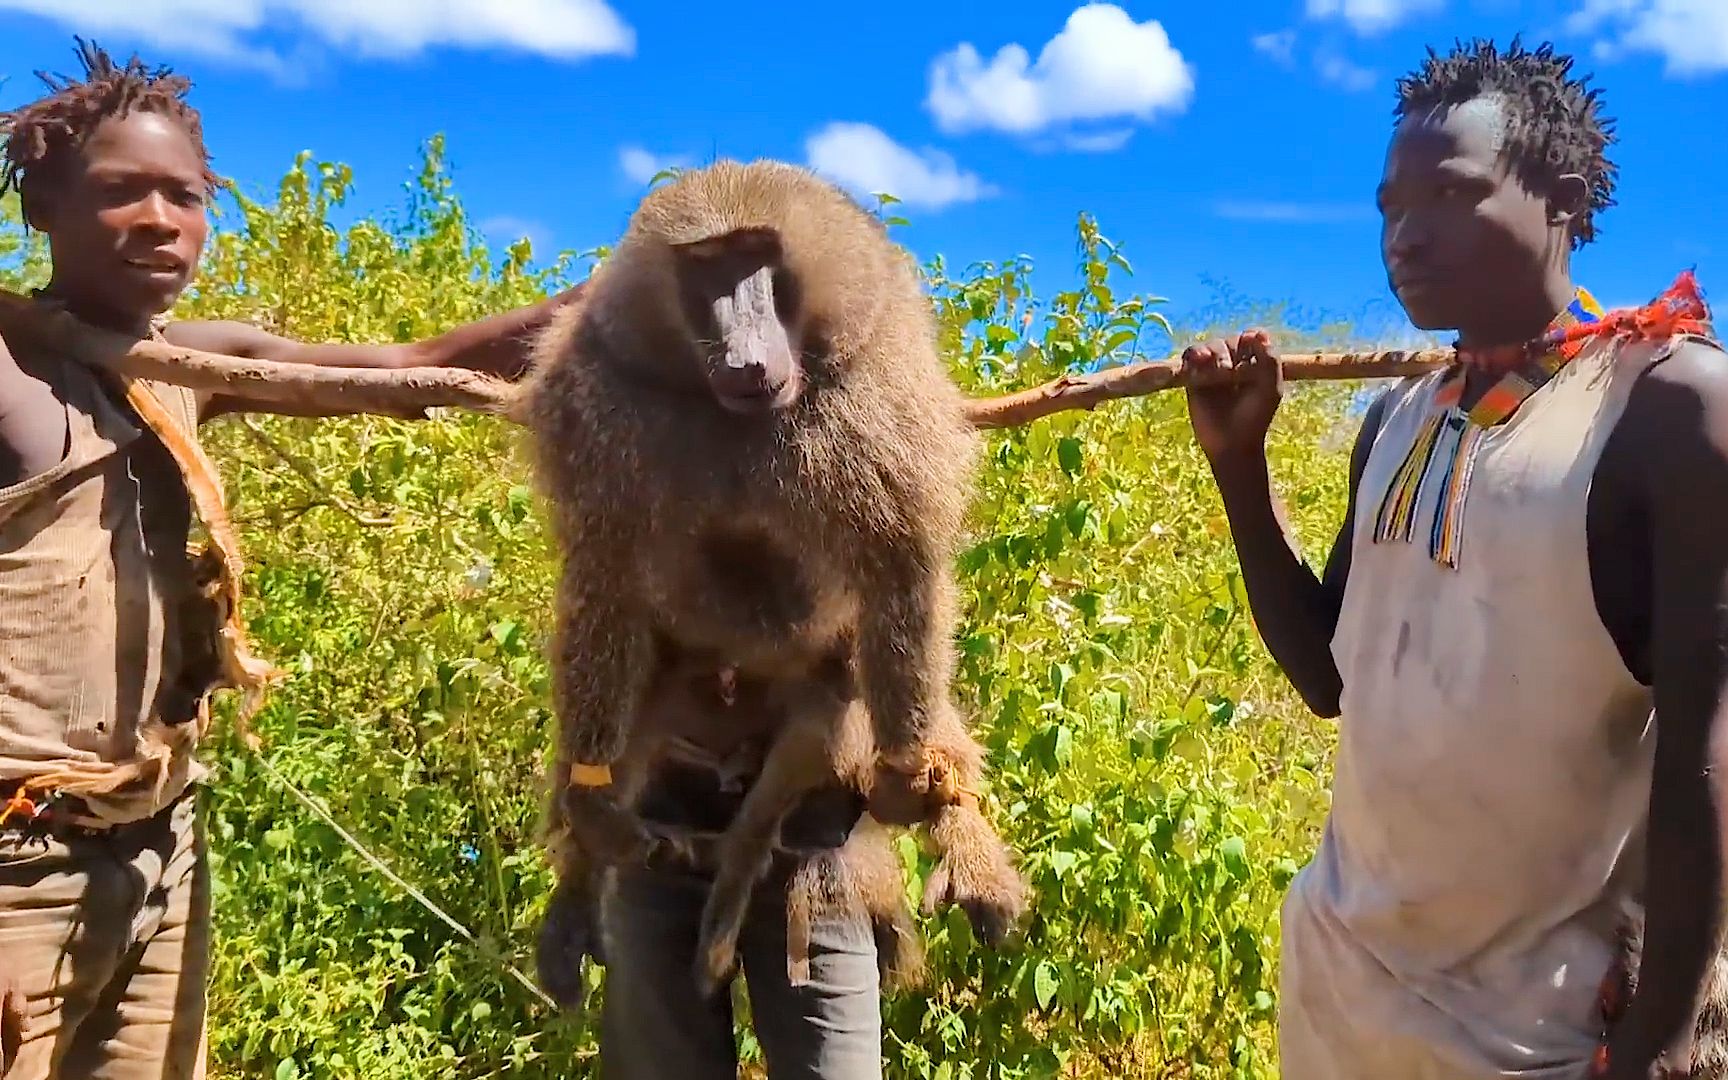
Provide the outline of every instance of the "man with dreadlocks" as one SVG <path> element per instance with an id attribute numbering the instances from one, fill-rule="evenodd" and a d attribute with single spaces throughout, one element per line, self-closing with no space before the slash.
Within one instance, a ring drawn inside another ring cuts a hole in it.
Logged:
<path id="1" fill-rule="evenodd" d="M 1369 409 L 1352 456 L 1346 519 L 1321 577 L 1302 563 L 1274 508 L 1263 441 L 1281 398 L 1278 362 L 1263 331 L 1188 348 L 1187 365 L 1245 368 L 1240 383 L 1189 389 L 1192 425 L 1221 490 L 1260 634 L 1292 683 L 1318 715 L 1341 718 L 1333 806 L 1314 859 L 1291 884 L 1282 919 L 1280 1054 L 1286 1080 L 1468 1080 L 1686 1075 L 1693 1023 L 1721 921 L 1724 802 L 1709 779 L 1724 759 L 1717 733 L 1728 669 L 1728 365 L 1689 272 L 1645 309 L 1607 314 L 1570 276 L 1570 252 L 1591 241 L 1614 189 L 1610 123 L 1568 57 L 1514 43 L 1504 52 L 1485 42 L 1437 55 L 1399 83 L 1395 127 L 1378 189 L 1384 262 L 1392 288 L 1416 327 L 1457 332 L 1456 362 L 1443 371 L 1398 381 Z M 1645 920 L 1637 988 L 1621 987 L 1621 931 Z"/>
<path id="2" fill-rule="evenodd" d="M 196 737 L 211 689 L 226 684 L 211 654 L 215 635 L 188 556 L 191 473 L 182 469 L 200 421 L 225 412 L 281 408 L 159 384 L 110 385 L 95 369 L 21 342 L 0 342 L 0 679 L 0 982 L 0 1070 L 10 1080 L 84 1077 L 160 1079 L 203 1075 L 209 896 L 205 846 L 195 813 Z M 99 327 L 218 353 L 304 364 L 361 367 L 456 366 L 513 378 L 525 368 L 532 332 L 579 289 L 406 346 L 303 345 L 236 322 L 161 322 L 191 278 L 207 233 L 206 209 L 215 182 L 185 78 L 132 61 L 120 67 L 94 46 L 82 48 L 84 80 L 45 78 L 48 96 L 2 117 L 4 184 L 16 186 L 28 224 L 47 236 L 53 272 L 36 299 Z"/>

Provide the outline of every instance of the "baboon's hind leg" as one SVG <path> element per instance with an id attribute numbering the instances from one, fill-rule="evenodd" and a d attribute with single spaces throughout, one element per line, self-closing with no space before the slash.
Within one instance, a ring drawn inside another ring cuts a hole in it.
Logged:
<path id="1" fill-rule="evenodd" d="M 833 778 L 828 760 L 830 734 L 842 713 L 840 704 L 824 694 L 801 698 L 788 713 L 787 722 L 772 742 L 761 773 L 744 799 L 735 818 L 718 840 L 718 867 L 704 910 L 698 952 L 698 982 L 705 994 L 716 994 L 735 969 L 737 944 L 755 887 L 770 871 L 774 854 L 779 847 L 783 823 L 806 793 Z"/>

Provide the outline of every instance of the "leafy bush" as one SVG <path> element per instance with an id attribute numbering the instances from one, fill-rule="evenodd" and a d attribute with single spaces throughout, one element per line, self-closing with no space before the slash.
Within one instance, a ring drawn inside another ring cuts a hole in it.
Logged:
<path id="1" fill-rule="evenodd" d="M 293 671 L 257 724 L 268 768 L 222 726 L 206 754 L 217 770 L 208 798 L 218 911 L 211 1040 L 218 1076 L 391 1078 L 588 1075 L 595 1033 L 580 1021 L 551 1018 L 503 966 L 530 970 L 531 939 L 550 881 L 535 842 L 542 757 L 551 732 L 542 649 L 553 569 L 513 428 L 487 418 L 459 414 L 416 424 L 381 419 L 228 418 L 205 436 L 224 471 L 249 562 L 249 618 L 262 651 Z M 1303 711 L 1256 639 L 1218 499 L 1189 432 L 1182 395 L 1167 393 L 992 434 L 962 572 L 966 592 L 959 690 L 992 754 L 991 806 L 1037 884 L 1037 907 L 1024 942 L 997 953 L 980 948 L 957 912 L 928 923 L 934 977 L 928 992 L 886 1002 L 890 1075 L 948 1080 L 1070 1076 L 1274 1077 L 1278 902 L 1325 814 L 1331 731 Z M 181 316 L 243 318 L 302 339 L 409 340 L 534 298 L 569 281 L 579 255 L 536 269 L 526 240 L 494 261 L 456 199 L 434 139 L 399 220 L 331 226 L 351 181 L 347 168 L 298 158 L 271 204 L 236 196 L 224 208 L 199 288 L 184 299 Z M 1080 219 L 1078 284 L 1041 300 L 1024 261 L 927 270 L 955 375 L 972 394 L 1000 393 L 1076 369 L 1163 353 L 1173 336 L 1156 297 L 1128 295 L 1125 261 L 1089 218 Z M 1304 548 L 1323 557 L 1341 514 L 1352 386 L 1295 386 L 1274 430 L 1273 465 Z M 471 945 L 368 864 L 279 781 L 296 784 L 480 939 Z M 41 277 L 42 258 L 20 248 L 14 219 L 0 231 L 0 272 L 15 286 Z M 909 893 L 930 867 L 908 840 Z"/>

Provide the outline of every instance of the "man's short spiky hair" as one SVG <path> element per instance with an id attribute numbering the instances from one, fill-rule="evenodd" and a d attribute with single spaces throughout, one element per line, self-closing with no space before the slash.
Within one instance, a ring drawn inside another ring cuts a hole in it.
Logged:
<path id="1" fill-rule="evenodd" d="M 1589 184 L 1589 198 L 1572 231 L 1572 247 L 1579 248 L 1595 238 L 1595 213 L 1613 205 L 1617 167 L 1604 153 L 1614 138 L 1614 121 L 1602 114 L 1598 90 L 1587 87 L 1591 76 L 1571 77 L 1573 57 L 1556 53 L 1549 43 L 1527 51 L 1515 36 L 1507 50 L 1498 50 L 1492 42 L 1478 40 L 1467 47 L 1459 43 L 1444 57 L 1430 47 L 1426 62 L 1397 82 L 1396 118 L 1425 113 L 1437 107 L 1455 106 L 1488 94 L 1504 100 L 1507 116 L 1507 149 L 1526 184 L 1536 191 L 1548 191 L 1555 179 L 1564 174 L 1581 174 Z"/>
<path id="2" fill-rule="evenodd" d="M 10 188 L 22 194 L 27 183 L 52 176 L 68 152 L 76 151 L 103 120 L 118 118 L 135 111 L 156 113 L 177 120 L 186 130 L 204 166 L 205 180 L 212 188 L 220 181 L 209 165 L 199 113 L 183 99 L 192 83 L 166 66 L 148 69 L 136 55 L 122 67 L 98 46 L 75 37 L 84 71 L 83 81 L 36 72 L 50 92 L 46 96 L 0 116 L 0 195 Z"/>

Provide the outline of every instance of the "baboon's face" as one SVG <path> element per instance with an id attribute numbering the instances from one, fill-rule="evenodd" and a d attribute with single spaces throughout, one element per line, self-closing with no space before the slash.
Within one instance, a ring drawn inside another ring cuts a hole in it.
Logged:
<path id="1" fill-rule="evenodd" d="M 709 390 L 724 408 L 739 414 L 764 414 L 789 407 L 797 400 L 805 384 L 801 362 L 802 312 L 795 279 L 785 264 L 780 238 L 773 229 L 751 227 L 674 247 L 681 304 L 695 334 Z"/>

